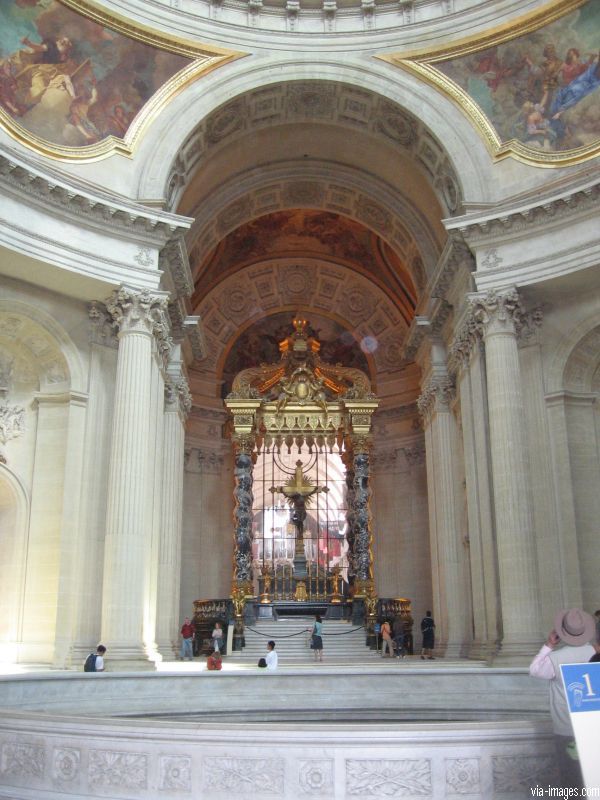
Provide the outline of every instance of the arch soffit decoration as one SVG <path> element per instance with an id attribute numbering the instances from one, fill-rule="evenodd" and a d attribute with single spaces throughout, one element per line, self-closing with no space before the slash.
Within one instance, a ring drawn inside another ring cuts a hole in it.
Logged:
<path id="1" fill-rule="evenodd" d="M 188 236 L 191 268 L 201 263 L 223 238 L 239 227 L 258 217 L 278 211 L 301 208 L 333 212 L 357 221 L 375 233 L 392 248 L 405 263 L 420 293 L 423 289 L 428 277 L 433 272 L 441 251 L 441 246 L 435 239 L 430 228 L 420 212 L 409 205 L 399 192 L 361 171 L 333 165 L 302 161 L 286 166 L 279 164 L 261 169 L 259 174 L 240 178 L 236 175 L 198 209 L 196 220 Z"/>
<path id="2" fill-rule="evenodd" d="M 205 159 L 210 158 L 225 145 L 250 137 L 257 131 L 287 125 L 306 123 L 327 124 L 368 134 L 374 139 L 397 148 L 400 154 L 418 165 L 441 205 L 443 216 L 450 216 L 462 212 L 462 186 L 446 150 L 422 121 L 395 102 L 372 91 L 333 81 L 293 80 L 246 92 L 215 109 L 202 120 L 184 142 L 171 166 L 166 185 L 167 208 L 176 208 L 186 190 L 197 176 Z"/>
<path id="3" fill-rule="evenodd" d="M 249 267 L 243 272 L 231 276 L 216 287 L 203 299 L 198 309 L 203 319 L 207 346 L 207 357 L 194 368 L 203 373 L 216 377 L 227 355 L 241 331 L 265 316 L 289 310 L 291 315 L 300 311 L 310 316 L 310 310 L 333 319 L 352 332 L 357 342 L 366 337 L 372 337 L 377 346 L 368 362 L 376 367 L 373 374 L 392 373 L 404 368 L 401 351 L 407 327 L 400 313 L 382 290 L 366 278 L 346 267 L 315 259 L 279 259 Z"/>
<path id="4" fill-rule="evenodd" d="M 56 387 L 83 390 L 83 371 L 80 356 L 74 344 L 62 327 L 43 311 L 18 301 L 0 301 L 0 342 L 16 359 L 15 369 L 21 371 L 23 380 L 30 381 L 34 378 L 39 381 L 40 389 L 52 390 Z"/>
<path id="5" fill-rule="evenodd" d="M 600 362 L 600 314 L 593 314 L 573 329 L 559 344 L 551 361 L 548 378 L 548 394 L 564 391 L 585 392 L 595 391 L 594 386 L 597 381 L 597 372 Z"/>

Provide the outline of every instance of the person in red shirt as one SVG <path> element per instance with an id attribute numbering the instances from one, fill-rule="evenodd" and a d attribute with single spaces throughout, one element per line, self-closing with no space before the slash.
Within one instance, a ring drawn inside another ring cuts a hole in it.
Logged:
<path id="1" fill-rule="evenodd" d="M 207 671 L 218 671 L 222 669 L 222 660 L 220 652 L 217 648 L 207 657 Z"/>
<path id="2" fill-rule="evenodd" d="M 193 659 L 193 643 L 195 636 L 195 630 L 193 625 L 191 622 L 189 617 L 186 617 L 182 626 L 181 631 L 182 641 L 180 655 L 181 660 L 185 661 L 188 657 L 191 662 Z"/>

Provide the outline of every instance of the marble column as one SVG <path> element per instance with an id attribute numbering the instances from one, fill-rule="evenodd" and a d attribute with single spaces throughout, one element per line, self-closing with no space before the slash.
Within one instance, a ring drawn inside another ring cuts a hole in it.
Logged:
<path id="1" fill-rule="evenodd" d="M 523 310 L 516 289 L 471 296 L 470 302 L 474 317 L 481 329 L 485 346 L 490 442 L 501 604 L 502 630 L 503 635 L 499 659 L 517 661 L 530 656 L 541 636 L 539 620 L 538 590 L 532 510 L 524 425 L 524 413 L 517 338 L 523 316 Z"/>
<path id="2" fill-rule="evenodd" d="M 182 524 L 185 422 L 192 403 L 187 382 L 181 373 L 169 376 L 165 385 L 165 402 L 162 477 L 162 521 L 159 540 L 156 640 L 158 652 L 168 661 L 177 655 L 178 649 Z"/>
<path id="3" fill-rule="evenodd" d="M 108 649 L 111 668 L 115 670 L 153 668 L 145 650 L 143 636 L 146 552 L 150 545 L 152 500 L 154 484 L 148 464 L 151 457 L 150 442 L 152 367 L 154 336 L 164 334 L 166 314 L 167 296 L 163 293 L 152 293 L 122 287 L 107 301 L 106 306 L 119 328 L 119 343 L 107 505 L 102 604 L 102 641 Z"/>
<path id="4" fill-rule="evenodd" d="M 434 602 L 434 617 L 436 621 L 436 648 L 442 650 L 447 657 L 458 657 L 466 655 L 469 614 L 463 569 L 463 538 L 459 523 L 455 454 L 458 444 L 456 423 L 450 407 L 454 394 L 454 386 L 444 366 L 432 373 L 417 401 L 419 410 L 424 420 L 428 482 L 432 570 Z"/>
<path id="5" fill-rule="evenodd" d="M 353 461 L 352 454 L 348 451 L 344 451 L 342 458 L 345 468 L 346 502 L 346 511 L 347 531 L 346 538 L 348 546 L 348 552 L 349 576 L 354 577 L 356 574 L 354 559 L 355 537 L 354 502 L 355 502 Z"/>

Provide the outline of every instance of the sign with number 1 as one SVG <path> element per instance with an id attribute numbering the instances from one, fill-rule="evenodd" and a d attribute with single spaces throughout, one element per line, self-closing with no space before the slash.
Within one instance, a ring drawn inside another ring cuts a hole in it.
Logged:
<path id="1" fill-rule="evenodd" d="M 586 788 L 600 788 L 600 762 L 598 758 L 598 743 L 600 739 L 600 662 L 579 664 L 561 665 L 561 671 L 566 694 L 579 757 Z"/>

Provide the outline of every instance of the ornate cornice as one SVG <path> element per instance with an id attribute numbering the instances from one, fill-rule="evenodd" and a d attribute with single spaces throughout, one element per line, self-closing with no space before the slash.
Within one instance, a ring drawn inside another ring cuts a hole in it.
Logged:
<path id="1" fill-rule="evenodd" d="M 171 278 L 178 296 L 191 296 L 194 290 L 194 285 L 190 268 L 186 246 L 182 236 L 172 240 L 160 251 L 159 262 L 159 268 L 169 275 Z"/>
<path id="2" fill-rule="evenodd" d="M 159 241 L 169 239 L 175 234 L 181 235 L 186 232 L 192 221 L 185 217 L 163 212 L 153 212 L 136 204 L 112 198 L 107 194 L 98 190 L 94 192 L 80 185 L 74 180 L 68 182 L 49 170 L 41 171 L 14 155 L 3 152 L 0 156 L 0 184 L 5 192 L 20 196 L 30 205 L 37 206 L 48 214 L 50 208 L 53 214 L 70 218 L 80 223 L 83 219 L 87 225 L 106 233 L 107 227 L 128 232 L 136 238 L 151 235 Z"/>
<path id="3" fill-rule="evenodd" d="M 550 223 L 561 224 L 576 215 L 591 212 L 597 213 L 600 196 L 600 181 L 596 180 L 553 195 L 540 196 L 519 204 L 497 208 L 491 213 L 475 213 L 456 219 L 446 221 L 446 229 L 458 231 L 472 244 L 484 243 L 491 239 L 501 239 L 516 233 L 520 233 L 531 228 L 542 227 Z"/>
<path id="4" fill-rule="evenodd" d="M 416 315 L 409 330 L 403 352 L 403 358 L 407 361 L 413 361 L 425 339 L 439 337 L 442 329 L 449 318 L 453 308 L 445 299 L 437 299 L 427 315 Z"/>
<path id="5" fill-rule="evenodd" d="M 454 232 L 449 236 L 431 280 L 428 295 L 433 298 L 445 298 L 455 276 L 461 266 L 465 266 L 470 272 L 475 271 L 476 265 L 474 257 L 461 235 Z"/>
<path id="6" fill-rule="evenodd" d="M 430 421 L 433 414 L 439 411 L 449 411 L 450 406 L 455 394 L 455 386 L 451 377 L 447 375 L 434 375 L 427 383 L 417 401 L 417 405 L 420 413 L 426 423 Z"/>

